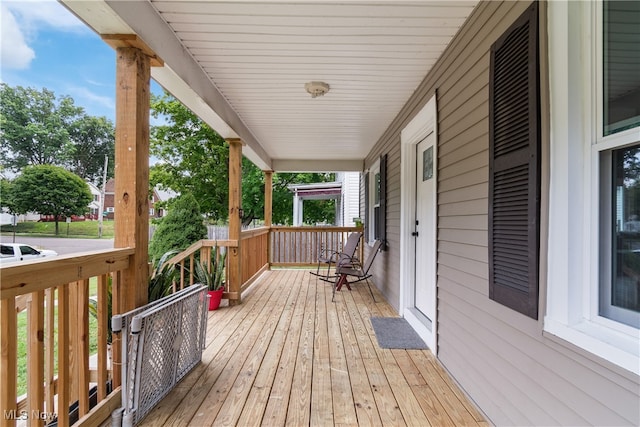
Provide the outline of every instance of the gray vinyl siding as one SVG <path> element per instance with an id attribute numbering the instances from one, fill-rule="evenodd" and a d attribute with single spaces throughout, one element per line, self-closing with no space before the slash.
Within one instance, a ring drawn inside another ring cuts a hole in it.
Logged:
<path id="1" fill-rule="evenodd" d="M 492 2 L 480 3 L 467 22 L 367 157 L 364 168 L 369 168 L 381 154 L 388 154 L 387 207 L 388 251 L 380 254 L 374 266 L 374 281 L 393 306 L 399 308 L 400 282 L 400 132 L 437 90 L 438 124 L 438 276 L 438 358 L 489 419 L 497 425 L 640 425 L 640 386 L 638 377 L 562 340 L 543 333 L 545 282 L 541 280 L 541 313 L 537 322 L 488 299 L 488 154 L 489 140 L 488 109 L 489 55 L 490 46 L 515 20 L 529 6 L 529 2 Z M 539 9 L 542 28 L 546 25 L 546 6 Z M 543 144 L 549 144 L 547 133 L 543 138 Z M 366 214 L 363 201 L 360 214 Z M 541 266 L 546 265 L 543 252 Z"/>

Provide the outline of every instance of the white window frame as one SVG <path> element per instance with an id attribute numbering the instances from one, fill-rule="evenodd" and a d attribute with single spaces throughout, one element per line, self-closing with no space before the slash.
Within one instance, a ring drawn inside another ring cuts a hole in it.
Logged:
<path id="1" fill-rule="evenodd" d="M 368 181 L 369 189 L 369 205 L 367 208 L 367 214 L 369 215 L 368 228 L 367 233 L 369 246 L 373 246 L 375 242 L 375 231 L 377 228 L 374 212 L 375 208 L 380 206 L 380 199 L 377 204 L 375 204 L 376 186 L 376 174 L 380 174 L 380 159 L 378 158 L 369 169 L 369 183 Z"/>
<path id="2" fill-rule="evenodd" d="M 113 207 L 107 207 L 106 210 L 108 213 L 111 213 L 115 212 L 115 208 Z"/>
<path id="3" fill-rule="evenodd" d="M 640 374 L 640 330 L 599 315 L 600 256 L 599 249 L 600 218 L 599 197 L 600 179 L 599 158 L 600 152 L 628 145 L 640 139 L 640 129 L 635 128 L 603 138 L 602 71 L 598 64 L 602 64 L 602 2 L 548 2 L 548 16 L 550 108 L 550 155 L 547 302 L 544 330 L 636 374 Z"/>

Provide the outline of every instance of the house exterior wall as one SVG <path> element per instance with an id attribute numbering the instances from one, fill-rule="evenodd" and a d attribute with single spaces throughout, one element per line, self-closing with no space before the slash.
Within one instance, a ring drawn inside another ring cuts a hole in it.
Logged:
<path id="1" fill-rule="evenodd" d="M 497 425 L 640 425 L 640 380 L 636 375 L 563 340 L 543 331 L 546 291 L 544 270 L 540 275 L 540 314 L 537 320 L 531 319 L 489 299 L 488 265 L 489 77 L 490 47 L 529 6 L 529 2 L 489 2 L 480 3 L 442 56 L 365 160 L 366 170 L 383 154 L 388 154 L 387 199 L 387 230 L 388 250 L 378 255 L 374 267 L 374 281 L 394 307 L 400 311 L 400 173 L 401 131 L 433 95 L 437 92 L 438 130 L 438 201 L 437 254 L 438 358 L 489 419 Z M 541 58 L 543 173 L 549 174 L 548 143 L 548 83 L 546 77 L 546 5 L 542 2 L 540 9 Z M 545 215 L 548 178 L 543 177 L 541 270 L 545 269 L 546 228 Z M 361 188 L 361 213 L 365 214 L 364 192 Z"/>
<path id="2" fill-rule="evenodd" d="M 360 202 L 359 193 L 359 172 L 346 172 L 337 174 L 337 180 L 342 182 L 341 208 L 342 224 L 344 226 L 355 226 L 353 219 L 359 216 L 359 206 Z"/>

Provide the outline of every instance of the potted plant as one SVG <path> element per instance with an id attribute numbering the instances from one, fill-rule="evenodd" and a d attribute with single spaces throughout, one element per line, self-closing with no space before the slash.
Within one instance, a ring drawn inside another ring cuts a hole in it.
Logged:
<path id="1" fill-rule="evenodd" d="M 222 251 L 218 254 L 217 244 L 214 249 L 212 259 L 211 257 L 210 270 L 207 266 L 206 260 L 202 260 L 195 265 L 195 281 L 206 285 L 208 289 L 208 293 L 210 297 L 209 302 L 209 310 L 215 310 L 218 308 L 221 301 L 224 290 L 224 280 L 225 278 L 224 273 L 227 251 Z"/>

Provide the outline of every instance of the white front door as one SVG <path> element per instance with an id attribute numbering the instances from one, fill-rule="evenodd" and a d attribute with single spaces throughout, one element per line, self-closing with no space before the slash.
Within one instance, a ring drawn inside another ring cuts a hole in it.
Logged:
<path id="1" fill-rule="evenodd" d="M 401 269 L 400 274 L 401 288 L 400 300 L 401 304 L 400 313 L 424 340 L 434 354 L 437 354 L 437 283 L 436 279 L 437 233 L 437 121 L 436 95 L 434 95 L 401 132 L 401 216 L 400 257 Z"/>
<path id="2" fill-rule="evenodd" d="M 434 143 L 434 134 L 430 133 L 426 138 L 416 145 L 416 193 L 415 197 L 416 203 L 415 226 L 414 236 L 415 242 L 415 258 L 414 307 L 427 318 L 429 322 L 433 322 L 435 307 L 435 243 L 436 235 L 435 224 L 436 208 L 435 204 L 436 180 L 436 174 L 434 156 L 435 152 Z"/>

